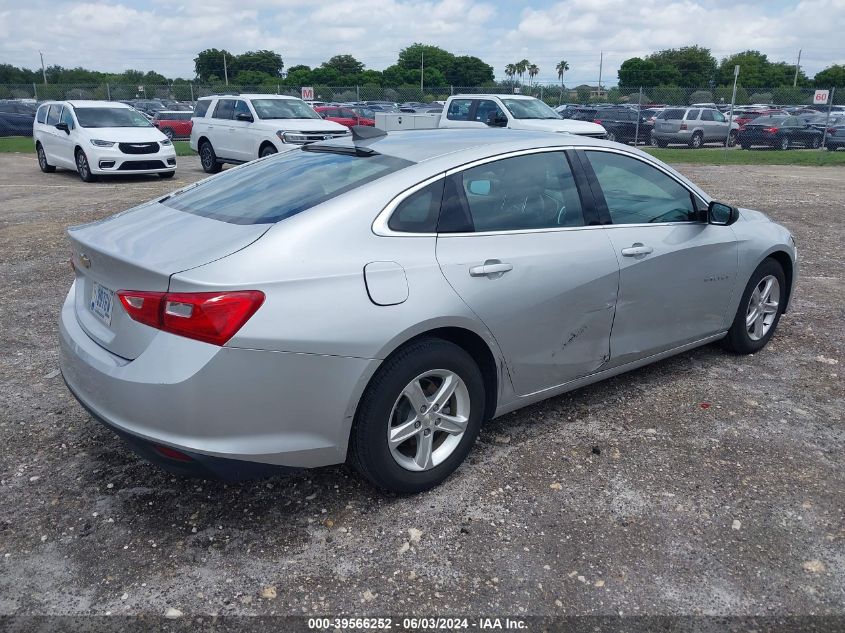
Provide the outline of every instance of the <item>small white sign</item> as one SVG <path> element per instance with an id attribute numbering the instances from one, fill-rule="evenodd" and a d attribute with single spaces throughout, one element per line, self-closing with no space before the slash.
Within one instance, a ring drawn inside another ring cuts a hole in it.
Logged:
<path id="1" fill-rule="evenodd" d="M 520 94 L 521 92 L 521 88 L 517 86 L 513 88 L 513 93 L 516 94 Z"/>
<path id="2" fill-rule="evenodd" d="M 816 90 L 814 95 L 814 99 L 813 101 L 814 105 L 824 105 L 828 103 L 829 95 L 829 90 Z"/>
<path id="3" fill-rule="evenodd" d="M 144 87 L 143 85 L 139 85 L 138 87 L 138 91 L 140 92 L 144 91 Z"/>
<path id="4" fill-rule="evenodd" d="M 304 100 L 310 101 L 314 99 L 314 91 L 313 87 L 301 87 L 301 98 Z"/>

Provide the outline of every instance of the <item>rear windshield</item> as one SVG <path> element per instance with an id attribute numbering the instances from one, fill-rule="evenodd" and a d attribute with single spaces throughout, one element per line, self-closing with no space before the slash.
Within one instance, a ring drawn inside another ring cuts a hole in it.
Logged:
<path id="1" fill-rule="evenodd" d="M 353 154 L 295 149 L 222 174 L 195 187 L 166 199 L 162 203 L 171 208 L 201 216 L 235 224 L 257 224 L 274 223 L 297 214 L 349 191 L 413 164 L 406 160 L 378 154 L 363 156 Z"/>
<path id="2" fill-rule="evenodd" d="M 87 128 L 137 127 L 151 127 L 150 121 L 137 111 L 130 108 L 86 107 L 75 108 L 76 116 L 80 126 Z"/>

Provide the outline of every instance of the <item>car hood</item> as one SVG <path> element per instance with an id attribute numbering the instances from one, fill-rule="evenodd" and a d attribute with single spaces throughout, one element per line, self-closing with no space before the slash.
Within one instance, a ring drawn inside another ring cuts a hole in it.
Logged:
<path id="1" fill-rule="evenodd" d="M 555 132 L 568 132 L 573 134 L 590 135 L 604 134 L 606 131 L 604 127 L 593 122 L 568 119 L 518 119 L 510 126 L 517 129 L 536 130 Z"/>
<path id="2" fill-rule="evenodd" d="M 751 209 L 743 208 L 739 208 L 740 215 L 743 220 L 753 222 L 771 222 L 771 219 L 767 215 L 760 211 Z"/>
<path id="3" fill-rule="evenodd" d="M 348 128 L 338 123 L 322 119 L 294 119 L 284 118 L 282 119 L 261 119 L 253 124 L 261 126 L 263 128 L 275 130 L 280 129 L 295 131 L 329 131 L 333 132 L 344 131 Z"/>
<path id="4" fill-rule="evenodd" d="M 145 142 L 166 140 L 165 136 L 160 130 L 155 127 L 118 127 L 110 128 L 104 127 L 102 128 L 83 128 L 87 137 L 91 139 L 97 139 L 118 142 Z"/>

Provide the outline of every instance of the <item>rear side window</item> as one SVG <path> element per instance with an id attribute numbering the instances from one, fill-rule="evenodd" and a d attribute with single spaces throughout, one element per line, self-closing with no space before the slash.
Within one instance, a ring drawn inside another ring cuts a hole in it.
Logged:
<path id="1" fill-rule="evenodd" d="M 235 100 L 227 99 L 220 99 L 216 106 L 213 114 L 213 118 L 220 119 L 233 119 Z"/>
<path id="2" fill-rule="evenodd" d="M 692 121 L 693 120 L 697 120 L 699 116 L 700 110 L 698 109 L 693 109 L 688 111 L 686 118 L 686 120 Z"/>
<path id="3" fill-rule="evenodd" d="M 703 110 L 701 114 L 701 120 L 704 121 L 714 121 L 713 111 L 709 110 Z"/>
<path id="4" fill-rule="evenodd" d="M 413 164 L 411 161 L 383 155 L 358 156 L 354 154 L 320 151 L 313 148 L 292 150 L 242 168 L 228 171 L 193 188 L 164 199 L 162 204 L 181 211 L 234 224 L 259 224 L 274 223 L 297 214 L 368 183 Z"/>
<path id="5" fill-rule="evenodd" d="M 451 102 L 447 111 L 447 119 L 452 120 L 459 120 L 464 121 L 469 120 L 469 112 L 472 101 L 468 99 L 458 99 Z"/>
<path id="6" fill-rule="evenodd" d="M 37 112 L 37 122 L 42 124 L 46 123 L 47 117 L 47 112 L 50 106 L 40 106 Z"/>
<path id="7" fill-rule="evenodd" d="M 453 176 L 445 197 L 444 209 L 439 226 L 439 232 L 480 232 L 536 229 L 584 226 L 584 221 L 579 194 L 567 159 L 563 152 L 543 152 L 500 160 L 474 167 Z"/>
<path id="8" fill-rule="evenodd" d="M 416 233 L 436 233 L 438 219 L 440 211 L 444 185 L 444 178 L 426 186 L 408 197 L 399 204 L 391 215 L 388 226 L 393 231 Z"/>
<path id="9" fill-rule="evenodd" d="M 211 101 L 209 100 L 198 100 L 195 105 L 193 115 L 195 117 L 205 117 L 210 105 Z"/>
<path id="10" fill-rule="evenodd" d="M 59 123 L 61 114 L 62 106 L 60 105 L 54 104 L 49 106 L 49 112 L 47 118 L 47 125 L 55 125 Z"/>
<path id="11" fill-rule="evenodd" d="M 667 120 L 683 120 L 685 112 L 683 109 L 669 109 L 662 112 L 658 117 Z"/>

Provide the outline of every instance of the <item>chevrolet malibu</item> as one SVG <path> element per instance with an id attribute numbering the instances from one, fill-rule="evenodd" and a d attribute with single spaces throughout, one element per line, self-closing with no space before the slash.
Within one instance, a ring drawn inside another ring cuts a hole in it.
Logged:
<path id="1" fill-rule="evenodd" d="M 61 367 L 67 385 L 82 405 L 144 456 L 178 473 L 243 479 L 272 471 L 350 462 L 378 488 L 416 493 L 440 483 L 464 462 L 485 420 L 717 340 L 739 355 L 760 351 L 770 340 L 790 300 L 798 271 L 797 254 L 790 232 L 761 213 L 718 202 L 676 171 L 637 149 L 574 135 L 510 130 L 428 130 L 385 134 L 373 128 L 355 128 L 353 136 L 301 146 L 243 165 L 104 220 L 69 229 L 75 278 L 60 315 Z"/>

